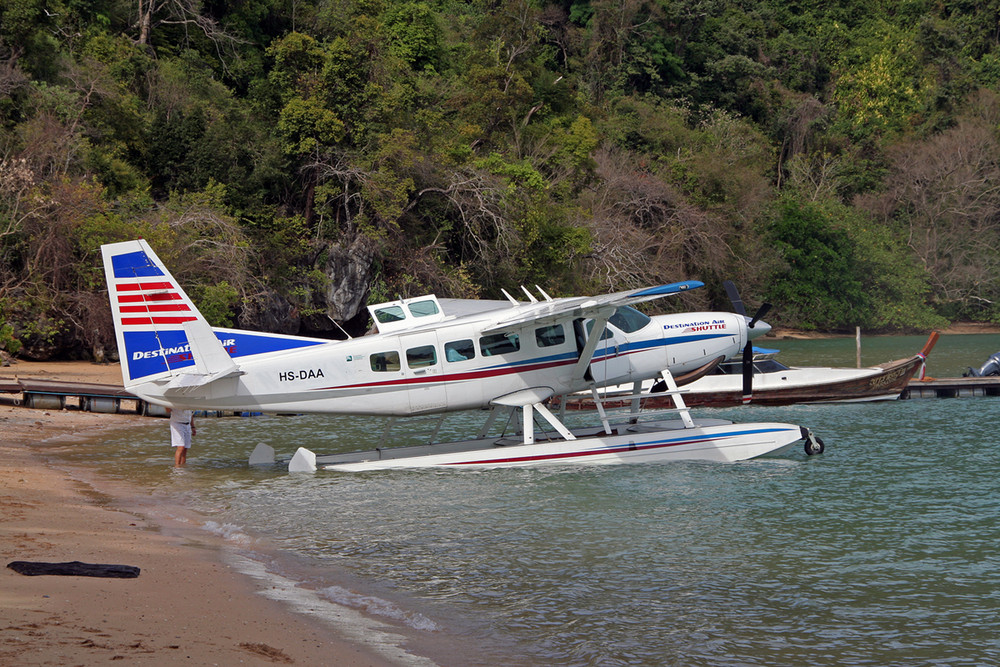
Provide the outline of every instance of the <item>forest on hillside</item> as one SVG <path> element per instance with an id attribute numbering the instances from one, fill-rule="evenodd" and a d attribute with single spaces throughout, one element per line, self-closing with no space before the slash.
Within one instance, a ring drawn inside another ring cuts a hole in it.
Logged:
<path id="1" fill-rule="evenodd" d="M 0 348 L 32 358 L 86 357 L 115 349 L 99 246 L 142 236 L 164 258 L 213 325 L 333 337 L 366 329 L 365 303 L 432 292 L 444 297 L 494 297 L 536 283 L 552 295 L 588 294 L 690 279 L 706 282 L 670 308 L 729 308 L 721 282 L 734 279 L 750 306 L 772 301 L 771 323 L 818 330 L 921 331 L 955 320 L 1000 321 L 1000 0 L 799 2 L 792 0 L 0 0 Z"/>

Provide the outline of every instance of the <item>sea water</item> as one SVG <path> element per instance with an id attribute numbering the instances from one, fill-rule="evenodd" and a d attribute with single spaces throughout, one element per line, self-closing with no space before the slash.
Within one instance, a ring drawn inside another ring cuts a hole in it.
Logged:
<path id="1" fill-rule="evenodd" d="M 58 455 L 139 488 L 149 505 L 190 509 L 198 529 L 223 538 L 230 558 L 267 591 L 300 611 L 328 617 L 350 639 L 367 642 L 401 664 L 480 665 L 1000 665 L 1000 444 L 996 435 L 1000 399 L 986 397 L 697 411 L 700 415 L 744 421 L 784 421 L 808 426 L 827 443 L 824 455 L 808 457 L 800 450 L 736 464 L 690 462 L 599 467 L 569 466 L 490 470 L 288 474 L 278 466 L 250 469 L 245 461 L 256 443 L 266 442 L 287 458 L 299 445 L 324 453 L 370 447 L 383 429 L 383 420 L 320 416 L 201 419 L 187 468 L 174 471 L 164 419 L 85 444 L 59 448 Z M 930 357 L 928 372 L 939 377 L 959 375 L 1000 349 L 1000 336 L 945 336 Z M 854 339 L 769 342 L 789 364 L 854 366 Z M 923 336 L 863 340 L 863 364 L 910 356 L 923 345 Z M 461 437 L 478 426 L 482 413 L 462 413 L 446 422 L 445 433 Z"/>

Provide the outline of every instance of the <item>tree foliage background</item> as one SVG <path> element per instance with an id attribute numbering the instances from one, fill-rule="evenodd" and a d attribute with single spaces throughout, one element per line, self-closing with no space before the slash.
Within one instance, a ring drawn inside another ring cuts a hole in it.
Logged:
<path id="1" fill-rule="evenodd" d="M 676 307 L 726 307 L 720 280 L 734 279 L 750 303 L 772 300 L 774 323 L 817 329 L 924 330 L 954 318 L 1000 322 L 1000 84 L 999 3 L 944 1 L 802 3 L 770 0 L 429 0 L 0 0 L 0 345 L 32 357 L 87 356 L 114 347 L 99 255 L 100 244 L 143 236 L 169 264 L 214 324 L 322 335 L 365 329 L 364 302 L 433 291 L 446 297 L 495 297 L 502 289 L 537 283 L 554 295 L 595 292 L 687 279 L 708 283 Z"/>

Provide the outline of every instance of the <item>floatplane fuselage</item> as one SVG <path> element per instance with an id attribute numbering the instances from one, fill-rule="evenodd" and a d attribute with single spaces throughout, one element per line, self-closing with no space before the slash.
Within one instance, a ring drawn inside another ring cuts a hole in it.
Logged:
<path id="1" fill-rule="evenodd" d="M 628 333 L 607 326 L 612 335 L 601 341 L 589 366 L 578 368 L 580 352 L 569 321 L 540 327 L 519 327 L 484 335 L 491 320 L 447 322 L 398 334 L 380 334 L 338 342 L 317 342 L 307 347 L 239 361 L 239 374 L 197 387 L 172 387 L 161 380 L 130 387 L 147 400 L 192 408 L 233 409 L 402 416 L 487 407 L 493 399 L 529 387 L 546 386 L 556 395 L 584 390 L 594 384 L 601 386 L 658 376 L 664 368 L 681 374 L 739 350 L 746 338 L 736 314 L 696 314 L 650 318 L 642 330 Z M 221 342 L 237 359 L 241 345 L 253 339 L 240 331 L 216 330 Z M 166 353 L 175 359 L 190 354 L 182 345 Z M 692 327 L 716 327 L 710 335 L 694 333 Z"/>
<path id="2" fill-rule="evenodd" d="M 379 333 L 340 341 L 211 327 L 151 248 L 142 240 L 104 245 L 102 249 L 125 388 L 146 401 L 172 408 L 404 416 L 503 406 L 544 411 L 543 404 L 549 397 L 661 376 L 670 379 L 739 354 L 749 340 L 769 330 L 763 322 L 750 329 L 745 315 L 720 311 L 647 316 L 631 306 L 701 287 L 699 282 L 689 281 L 595 297 L 551 298 L 539 289 L 539 299 L 525 290 L 528 301 L 439 300 L 431 295 L 368 307 Z"/>

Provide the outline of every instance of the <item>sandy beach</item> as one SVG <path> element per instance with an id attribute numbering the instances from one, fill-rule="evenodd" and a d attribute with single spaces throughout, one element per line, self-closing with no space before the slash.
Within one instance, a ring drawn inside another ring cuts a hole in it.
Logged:
<path id="1" fill-rule="evenodd" d="M 127 491 L 103 484 L 96 490 L 84 473 L 48 463 L 40 443 L 79 441 L 99 436 L 100 431 L 149 423 L 149 419 L 136 416 L 86 413 L 75 410 L 35 410 L 12 405 L 12 395 L 0 395 L 0 549 L 4 567 L 0 576 L 0 665 L 97 665 L 125 660 L 124 664 L 265 665 L 389 665 L 393 663 L 369 648 L 338 637 L 336 630 L 257 593 L 254 582 L 228 565 L 211 537 L 182 536 L 159 525 Z M 0 378 L 27 377 L 121 385 L 118 366 L 76 362 L 33 363 L 21 362 L 0 369 Z M 140 567 L 140 577 L 131 579 L 73 576 L 24 576 L 5 566 L 12 561 L 109 563 Z"/>

